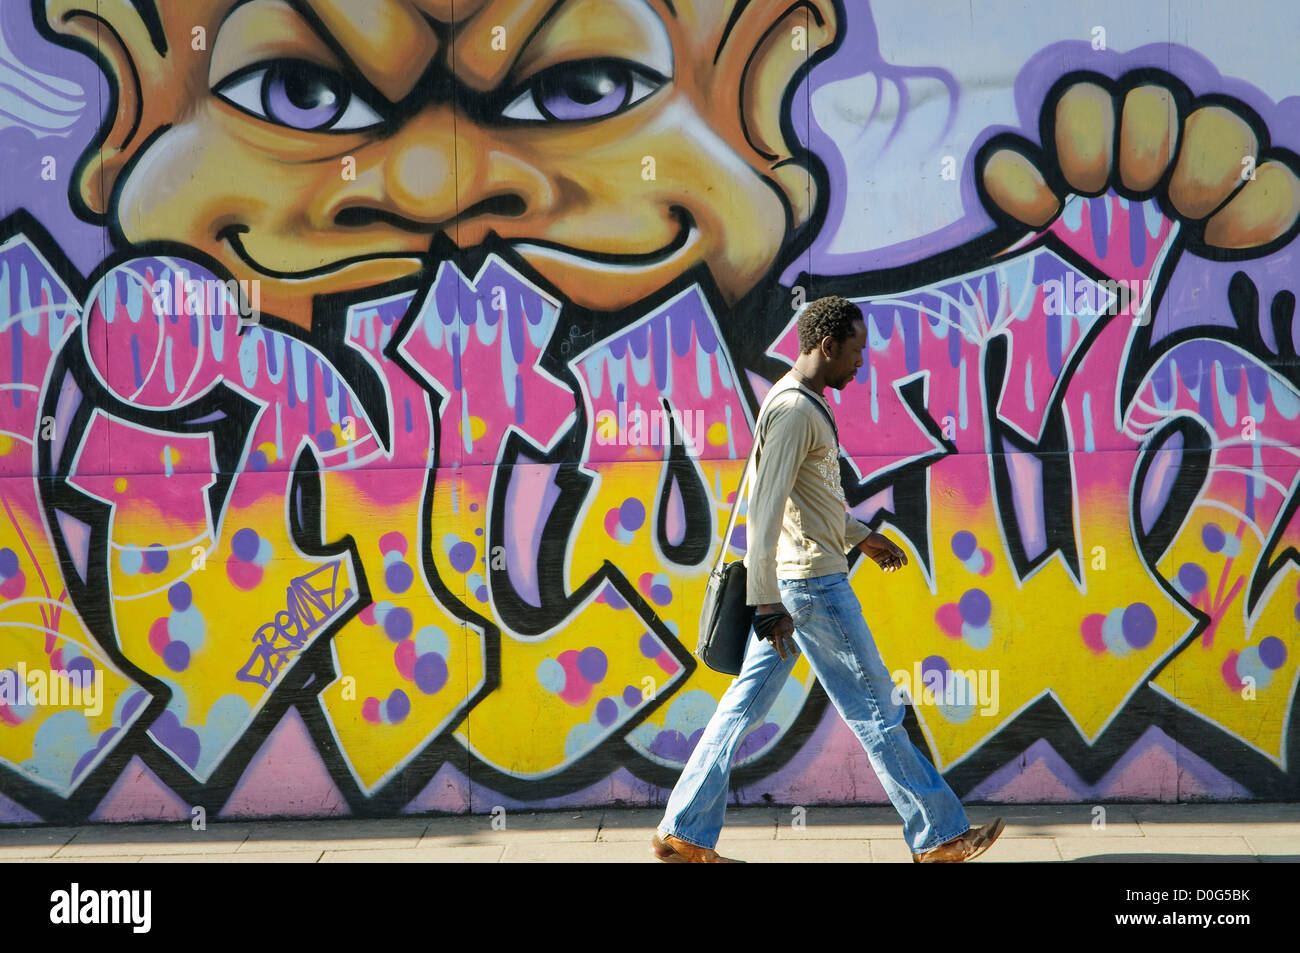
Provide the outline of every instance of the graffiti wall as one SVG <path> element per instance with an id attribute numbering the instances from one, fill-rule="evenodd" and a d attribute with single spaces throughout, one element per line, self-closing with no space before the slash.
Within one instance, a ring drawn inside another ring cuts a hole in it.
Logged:
<path id="1" fill-rule="evenodd" d="M 898 0 L 61 0 L 0 6 L 0 822 L 358 815 L 662 802 L 729 681 L 693 657 L 703 592 L 746 459 L 758 403 L 797 355 L 797 309 L 822 294 L 845 294 L 863 308 L 870 344 L 856 381 L 832 395 L 842 440 L 841 478 L 853 513 L 906 548 L 910 567 L 888 576 L 860 557 L 850 569 L 868 624 L 909 708 L 909 730 L 967 802 L 1297 798 L 1300 733 L 1291 724 L 1300 659 L 1300 328 L 1294 323 L 1300 254 L 1300 76 L 1282 42 L 1300 32 L 1300 14 L 1277 3 L 1267 32 L 1230 18 L 1191 22 L 1100 1 L 922 11 Z M 885 802 L 861 750 L 802 661 L 736 757 L 736 803 Z M 726 550 L 744 553 L 743 521 Z"/>

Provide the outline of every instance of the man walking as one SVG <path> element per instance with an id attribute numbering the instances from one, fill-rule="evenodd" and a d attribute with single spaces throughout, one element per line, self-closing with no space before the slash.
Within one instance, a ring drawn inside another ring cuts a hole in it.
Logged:
<path id="1" fill-rule="evenodd" d="M 861 309 L 842 297 L 824 297 L 808 304 L 798 319 L 800 354 L 791 371 L 772 388 L 761 407 L 755 435 L 758 449 L 748 508 L 747 602 L 758 607 L 753 627 L 761 639 L 750 642 L 741 671 L 723 696 L 672 793 L 651 849 L 664 862 L 727 862 L 714 850 L 724 819 L 731 760 L 744 733 L 767 714 L 801 650 L 841 716 L 858 737 L 889 798 L 903 819 L 904 835 L 917 862 L 961 862 L 982 854 L 1002 832 L 1001 818 L 973 829 L 959 800 L 927 758 L 912 743 L 903 725 L 903 707 L 894 700 L 894 686 L 877 650 L 848 579 L 846 552 L 856 547 L 889 573 L 908 563 L 902 550 L 881 534 L 874 533 L 848 513 L 839 473 L 839 442 L 830 406 L 822 395 L 827 386 L 841 390 L 854 380 L 868 336 Z"/>

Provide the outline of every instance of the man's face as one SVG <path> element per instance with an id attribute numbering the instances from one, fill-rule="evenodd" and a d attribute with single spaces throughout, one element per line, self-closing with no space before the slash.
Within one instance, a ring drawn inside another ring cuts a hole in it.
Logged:
<path id="1" fill-rule="evenodd" d="M 823 341 L 823 348 L 827 351 L 829 359 L 826 378 L 828 384 L 838 390 L 843 390 L 855 379 L 857 371 L 863 364 L 862 355 L 867 342 L 867 330 L 864 322 L 860 318 L 853 323 L 853 333 L 842 342 L 836 342 L 828 338 Z"/>
<path id="2" fill-rule="evenodd" d="M 759 56 L 747 35 L 726 42 L 751 43 L 745 55 L 718 55 L 734 2 L 727 0 L 464 0 L 455 4 L 454 44 L 449 0 L 300 0 L 197 0 L 161 8 L 169 52 L 159 67 L 170 75 L 142 82 L 146 123 L 161 128 L 126 167 L 116 193 L 116 216 L 127 241 L 176 240 L 212 255 L 238 278 L 260 279 L 263 309 L 307 326 L 313 296 L 357 289 L 415 273 L 438 232 L 467 249 L 498 235 L 573 302 L 612 311 L 655 292 L 695 265 L 706 264 L 729 301 L 738 299 L 772 268 L 793 222 L 790 171 L 757 152 L 743 120 L 746 64 Z M 207 23 L 207 51 L 191 50 L 194 24 Z M 766 109 L 779 110 L 779 91 L 768 90 Z"/>

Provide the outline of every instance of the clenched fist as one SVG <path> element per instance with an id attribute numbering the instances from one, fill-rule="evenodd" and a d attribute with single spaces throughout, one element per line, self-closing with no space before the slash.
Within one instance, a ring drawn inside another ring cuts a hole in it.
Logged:
<path id="1" fill-rule="evenodd" d="M 1167 214 L 1183 223 L 1202 253 L 1214 257 L 1242 257 L 1266 253 L 1292 237 L 1300 220 L 1300 183 L 1294 155 L 1270 151 L 1267 131 L 1248 106 L 1222 97 L 1193 99 L 1171 76 L 1154 82 L 1146 72 L 1141 79 L 1112 81 L 1100 77 L 1064 83 L 1048 98 L 1041 115 L 1041 149 L 1022 137 L 1006 134 L 994 138 L 981 151 L 976 165 L 990 211 L 1036 229 L 1045 228 L 1061 211 L 1066 193 L 1096 197 L 1111 188 L 1132 199 L 1157 198 Z"/>

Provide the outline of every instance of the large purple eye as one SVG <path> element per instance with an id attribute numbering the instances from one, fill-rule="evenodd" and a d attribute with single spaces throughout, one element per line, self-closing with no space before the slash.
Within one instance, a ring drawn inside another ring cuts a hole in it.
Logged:
<path id="1" fill-rule="evenodd" d="M 214 87 L 215 94 L 243 111 L 280 126 L 302 131 L 323 132 L 355 131 L 383 123 L 382 117 L 351 90 L 346 79 L 338 72 L 301 60 L 277 60 L 240 74 Z"/>
<path id="2" fill-rule="evenodd" d="M 342 77 L 310 64 L 298 61 L 281 62 L 273 65 L 266 70 L 262 85 L 263 104 L 269 118 L 279 124 L 299 129 L 316 129 L 328 126 L 343 113 L 348 96 Z"/>
<path id="3" fill-rule="evenodd" d="M 617 113 L 654 92 L 662 85 L 662 81 L 651 81 L 623 62 L 610 60 L 589 60 L 561 65 L 545 71 L 534 78 L 527 89 L 501 113 L 506 118 L 527 120 L 576 121 L 600 119 Z"/>
<path id="4" fill-rule="evenodd" d="M 630 87 L 630 77 L 626 69 L 610 68 L 597 64 L 587 64 L 568 69 L 553 70 L 539 78 L 535 94 L 539 106 L 543 112 L 558 120 L 576 120 L 596 118 L 615 112 L 625 103 Z"/>

